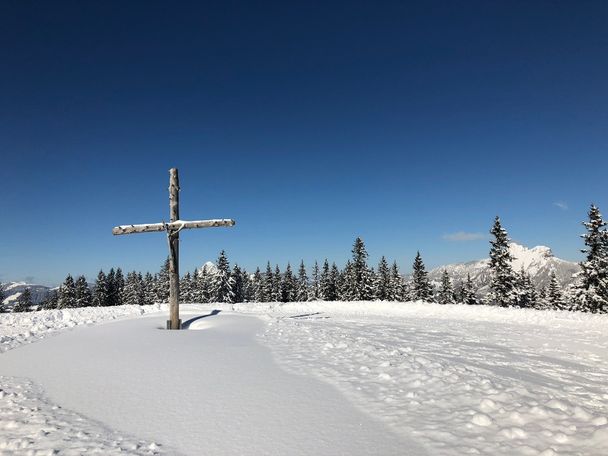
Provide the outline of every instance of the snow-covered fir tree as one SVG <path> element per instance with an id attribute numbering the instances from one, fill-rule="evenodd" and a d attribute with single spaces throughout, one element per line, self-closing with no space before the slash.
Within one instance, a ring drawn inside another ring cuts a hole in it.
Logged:
<path id="1" fill-rule="evenodd" d="M 111 286 L 111 295 L 112 305 L 116 306 L 122 304 L 122 300 L 125 281 L 122 270 L 119 266 L 115 272 L 113 284 Z"/>
<path id="2" fill-rule="evenodd" d="M 233 283 L 232 287 L 233 293 L 233 303 L 241 303 L 245 301 L 245 284 L 243 280 L 242 270 L 236 263 L 233 267 L 231 275 L 233 279 Z"/>
<path id="3" fill-rule="evenodd" d="M 281 283 L 281 302 L 293 302 L 296 300 L 297 290 L 297 285 L 296 280 L 294 276 L 289 261 L 288 263 L 285 272 L 283 275 Z"/>
<path id="4" fill-rule="evenodd" d="M 321 297 L 320 276 L 320 271 L 317 260 L 315 262 L 312 271 L 312 278 L 310 292 L 310 300 L 315 301 L 321 300 L 322 296 Z"/>
<path id="5" fill-rule="evenodd" d="M 546 287 L 542 286 L 538 289 L 537 296 L 537 303 L 536 308 L 539 309 L 544 309 L 546 304 Z"/>
<path id="6" fill-rule="evenodd" d="M 4 301 L 6 298 L 6 296 L 4 290 L 4 286 L 0 281 L 0 313 L 8 312 L 7 311 L 7 307 Z"/>
<path id="7" fill-rule="evenodd" d="M 180 302 L 190 303 L 195 302 L 193 298 L 193 281 L 191 273 L 188 271 L 184 276 L 180 278 Z"/>
<path id="8" fill-rule="evenodd" d="M 428 274 L 419 251 L 418 251 L 413 264 L 412 280 L 410 286 L 410 299 L 415 300 L 420 300 L 429 302 L 433 302 L 433 288 L 428 278 Z"/>
<path id="9" fill-rule="evenodd" d="M 282 300 L 281 284 L 282 280 L 282 275 L 279 266 L 275 264 L 275 268 L 272 280 L 272 289 L 271 302 L 281 302 Z"/>
<path id="10" fill-rule="evenodd" d="M 440 287 L 437 296 L 437 302 L 441 304 L 451 304 L 455 303 L 454 292 L 453 286 L 447 270 L 443 270 Z"/>
<path id="11" fill-rule="evenodd" d="M 214 276 L 205 266 L 193 274 L 194 277 L 192 291 L 194 302 L 201 303 L 207 303 L 211 302 L 213 297 L 212 295 Z"/>
<path id="12" fill-rule="evenodd" d="M 565 303 L 563 297 L 563 293 L 555 272 L 556 271 L 551 271 L 550 276 L 550 281 L 547 287 L 545 302 L 545 307 L 550 309 L 557 310 L 561 310 L 565 308 Z"/>
<path id="13" fill-rule="evenodd" d="M 87 307 L 92 305 L 92 294 L 85 277 L 81 275 L 77 279 L 75 283 L 75 291 L 76 307 Z"/>
<path id="14" fill-rule="evenodd" d="M 59 288 L 58 293 L 58 308 L 61 309 L 69 308 L 73 308 L 77 307 L 76 293 L 75 284 L 72 276 L 69 273 L 68 275 L 63 283 Z"/>
<path id="15" fill-rule="evenodd" d="M 252 275 L 243 268 L 242 267 L 241 272 L 244 294 L 243 296 L 244 300 L 243 302 L 253 302 L 254 290 L 252 282 Z"/>
<path id="16" fill-rule="evenodd" d="M 15 305 L 13 309 L 14 312 L 27 312 L 31 311 L 31 307 L 33 306 L 32 299 L 31 291 L 28 286 L 18 297 Z"/>
<path id="17" fill-rule="evenodd" d="M 262 288 L 262 298 L 261 302 L 272 302 L 273 298 L 273 293 L 274 285 L 273 287 L 274 279 L 274 275 L 271 266 L 270 262 L 267 263 L 265 274 L 263 279 Z"/>
<path id="18" fill-rule="evenodd" d="M 524 308 L 535 308 L 537 305 L 538 295 L 535 287 L 532 282 L 530 275 L 524 271 L 523 265 L 520 271 L 516 278 L 516 306 Z"/>
<path id="19" fill-rule="evenodd" d="M 378 267 L 378 271 L 375 278 L 375 288 L 374 292 L 376 299 L 383 301 L 390 300 L 393 294 L 392 291 L 392 283 L 390 270 L 386 259 L 383 255 L 379 262 Z"/>
<path id="20" fill-rule="evenodd" d="M 219 255 L 217 262 L 217 270 L 213 277 L 211 295 L 212 293 L 212 301 L 220 303 L 234 303 L 234 290 L 233 292 L 234 279 L 231 274 L 229 264 L 224 250 L 222 250 Z"/>
<path id="21" fill-rule="evenodd" d="M 338 268 L 335 263 L 332 263 L 330 270 L 328 283 L 324 291 L 324 296 L 327 301 L 337 301 L 339 298 L 339 290 L 340 272 Z"/>
<path id="22" fill-rule="evenodd" d="M 492 279 L 490 286 L 491 290 L 488 299 L 489 304 L 505 307 L 513 306 L 517 305 L 517 300 L 518 296 L 516 284 L 516 277 L 511 265 L 512 257 L 509 250 L 509 240 L 507 232 L 502 226 L 498 215 L 490 232 L 495 237 L 490 242 L 491 246 L 490 253 L 490 267 Z"/>
<path id="23" fill-rule="evenodd" d="M 374 292 L 373 287 L 372 274 L 367 265 L 367 261 L 368 255 L 363 240 L 358 237 L 355 240 L 352 251 L 352 260 L 349 268 L 345 275 L 346 287 L 346 295 L 348 299 L 353 301 L 370 300 L 374 298 Z"/>
<path id="24" fill-rule="evenodd" d="M 299 302 L 304 302 L 308 301 L 309 297 L 309 287 L 307 274 L 305 266 L 303 260 L 302 260 L 300 264 L 298 272 L 296 300 Z"/>
<path id="25" fill-rule="evenodd" d="M 330 268 L 329 263 L 327 259 L 325 259 L 321 271 L 319 279 L 319 299 L 322 300 L 329 301 L 328 297 L 330 285 Z"/>
<path id="26" fill-rule="evenodd" d="M 143 305 L 145 301 L 144 284 L 142 276 L 137 271 L 132 271 L 127 274 L 124 287 L 123 286 L 122 300 L 123 304 L 130 305 Z"/>
<path id="27" fill-rule="evenodd" d="M 42 310 L 47 310 L 56 309 L 58 304 L 58 295 L 57 290 L 50 290 L 47 294 L 42 302 L 41 301 L 40 308 Z"/>
<path id="28" fill-rule="evenodd" d="M 103 270 L 99 270 L 93 292 L 93 298 L 92 300 L 93 306 L 104 307 L 109 305 L 109 290 L 108 286 L 107 277 Z"/>
<path id="29" fill-rule="evenodd" d="M 585 260 L 580 263 L 581 270 L 577 277 L 577 283 L 573 298 L 574 302 L 572 307 L 576 310 L 587 312 L 601 313 L 608 312 L 608 232 L 606 228 L 606 224 L 598 207 L 592 204 L 588 214 L 588 221 L 583 223 L 587 231 L 582 237 L 586 247 L 582 252 L 587 254 Z"/>
<path id="30" fill-rule="evenodd" d="M 169 275 L 170 261 L 168 257 L 167 257 L 162 266 L 159 273 L 156 276 L 154 281 L 155 287 L 155 302 L 160 303 L 168 303 L 169 299 L 169 288 L 170 290 Z"/>
<path id="31" fill-rule="evenodd" d="M 252 295 L 252 300 L 255 302 L 265 302 L 264 291 L 264 280 L 261 273 L 259 266 L 254 273 L 251 281 Z"/>
<path id="32" fill-rule="evenodd" d="M 149 272 L 146 273 L 143 279 L 143 300 L 145 304 L 154 304 L 156 301 L 156 288 L 154 280 L 154 276 Z"/>
<path id="33" fill-rule="evenodd" d="M 468 272 L 466 280 L 462 286 L 461 293 L 461 303 L 469 305 L 476 305 L 480 303 L 477 297 L 475 287 L 469 273 Z"/>
<path id="34" fill-rule="evenodd" d="M 400 273 L 398 265 L 395 260 L 392 264 L 390 271 L 390 284 L 388 300 L 392 301 L 404 301 L 404 283 L 403 278 Z"/>

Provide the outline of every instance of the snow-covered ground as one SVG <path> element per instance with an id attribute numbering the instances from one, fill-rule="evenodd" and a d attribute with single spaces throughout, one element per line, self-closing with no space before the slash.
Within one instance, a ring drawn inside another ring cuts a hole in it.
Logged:
<path id="1" fill-rule="evenodd" d="M 184 319 L 218 309 L 220 314 L 195 321 L 190 328 L 202 331 L 163 332 L 164 313 L 71 331 L 0 355 L 0 375 L 4 375 L 0 395 L 0 454 L 12 454 L 5 449 L 14 442 L 31 449 L 72 449 L 85 444 L 105 455 L 119 448 L 130 454 L 164 453 L 207 454 L 377 454 L 608 455 L 608 316 L 562 312 L 416 303 L 345 303 L 242 304 L 233 306 L 205 305 L 183 306 Z M 0 315 L 1 352 L 76 325 L 166 310 L 158 305 Z"/>

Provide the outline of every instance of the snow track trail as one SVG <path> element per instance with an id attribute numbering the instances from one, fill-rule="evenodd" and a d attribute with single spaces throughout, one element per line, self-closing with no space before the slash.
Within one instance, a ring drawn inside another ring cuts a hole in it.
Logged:
<path id="1" fill-rule="evenodd" d="M 312 377 L 287 373 L 276 364 L 268 348 L 257 342 L 257 335 L 264 332 L 264 323 L 255 317 L 223 311 L 219 314 L 193 321 L 188 331 L 164 331 L 166 315 L 155 315 L 73 330 L 37 343 L 24 346 L 1 355 L 0 375 L 28 378 L 41 387 L 52 402 L 117 430 L 160 444 L 167 452 L 196 455 L 313 455 L 418 455 L 427 454 L 421 447 L 357 409 L 333 387 Z M 197 315 L 183 314 L 184 321 Z"/>

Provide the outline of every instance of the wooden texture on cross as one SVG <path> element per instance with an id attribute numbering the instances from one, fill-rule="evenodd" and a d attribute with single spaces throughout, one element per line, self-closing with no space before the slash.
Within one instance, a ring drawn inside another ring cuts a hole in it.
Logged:
<path id="1" fill-rule="evenodd" d="M 170 291 L 169 297 L 170 315 L 170 326 L 168 329 L 181 329 L 181 322 L 179 318 L 179 229 L 177 230 L 167 230 L 169 245 L 170 256 L 169 269 Z M 169 169 L 170 177 L 169 192 L 170 218 L 170 222 L 175 223 L 179 218 L 179 185 L 178 170 L 174 168 Z"/>
<path id="2" fill-rule="evenodd" d="M 170 177 L 169 190 L 170 222 L 155 223 L 151 224 L 125 225 L 114 227 L 112 231 L 113 235 L 133 234 L 138 233 L 166 231 L 169 247 L 169 292 L 170 318 L 167 322 L 167 329 L 181 329 L 181 321 L 179 318 L 179 232 L 183 229 L 203 228 L 214 227 L 230 227 L 235 225 L 235 221 L 231 219 L 222 219 L 187 221 L 179 220 L 179 184 L 178 171 L 175 167 L 169 170 Z"/>

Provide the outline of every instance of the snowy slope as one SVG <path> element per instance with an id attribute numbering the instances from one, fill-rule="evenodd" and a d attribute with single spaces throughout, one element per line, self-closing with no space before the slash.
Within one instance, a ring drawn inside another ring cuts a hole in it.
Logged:
<path id="1" fill-rule="evenodd" d="M 10 282 L 6 284 L 3 284 L 5 297 L 4 303 L 10 307 L 15 304 L 18 298 L 26 288 L 29 288 L 32 296 L 32 301 L 34 304 L 38 304 L 43 301 L 51 288 L 46 286 L 33 284 L 24 282 Z"/>
<path id="2" fill-rule="evenodd" d="M 551 271 L 555 271 L 557 277 L 561 284 L 565 285 L 572 282 L 572 275 L 579 270 L 578 264 L 555 257 L 550 248 L 543 246 L 537 246 L 533 248 L 528 248 L 513 242 L 508 246 L 513 257 L 512 266 L 516 273 L 523 267 L 526 272 L 530 274 L 533 281 L 537 286 L 546 286 L 549 282 L 549 275 Z M 436 268 L 429 272 L 429 277 L 436 285 L 440 283 L 443 270 L 447 270 L 455 285 L 464 282 L 469 274 L 480 290 L 481 295 L 486 293 L 491 279 L 489 265 L 489 258 L 465 263 L 450 264 Z"/>

